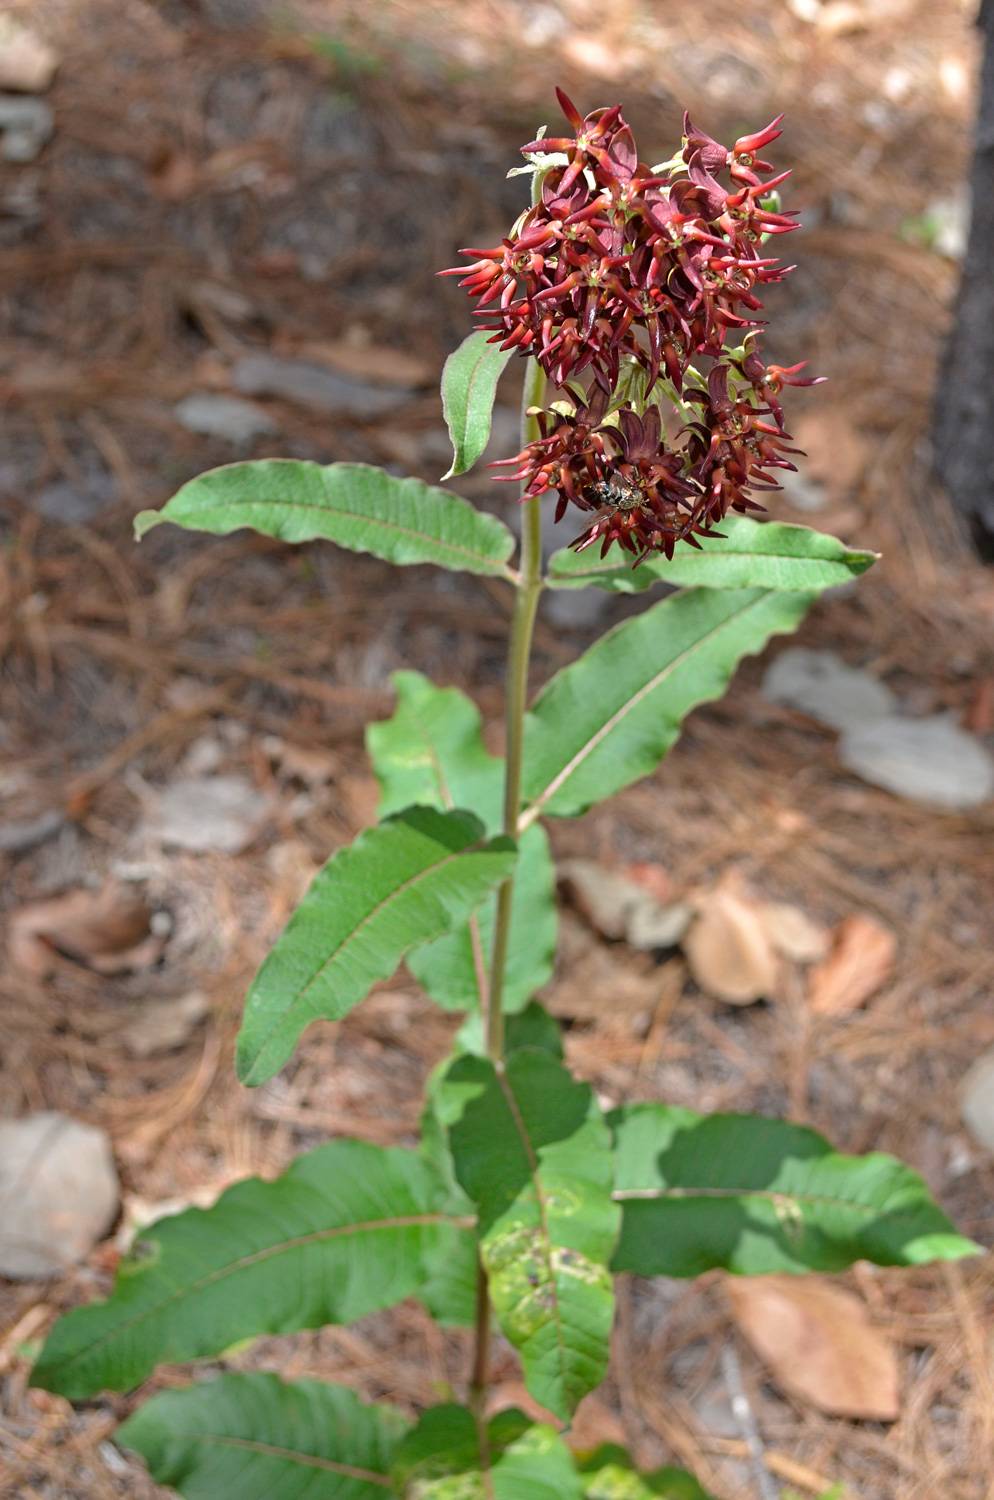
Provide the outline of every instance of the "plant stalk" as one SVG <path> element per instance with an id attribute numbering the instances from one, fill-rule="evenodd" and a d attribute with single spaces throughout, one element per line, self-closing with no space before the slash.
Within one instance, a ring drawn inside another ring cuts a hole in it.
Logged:
<path id="1" fill-rule="evenodd" d="M 522 502 L 522 537 L 519 576 L 510 631 L 505 701 L 506 747 L 503 817 L 503 832 L 516 840 L 520 808 L 524 726 L 532 636 L 542 584 L 541 517 L 537 498 Z M 484 1015 L 487 1055 L 498 1069 L 503 1064 L 504 1046 L 503 990 L 508 955 L 514 880 L 513 874 L 499 887 L 489 984 L 485 998 Z M 482 1423 L 489 1364 L 490 1304 L 485 1271 L 481 1261 L 478 1265 L 474 1353 L 470 1386 L 470 1403 Z M 541 403 L 546 376 L 535 359 L 528 364 L 522 396 L 521 447 L 539 436 L 537 421 L 528 411 Z"/>

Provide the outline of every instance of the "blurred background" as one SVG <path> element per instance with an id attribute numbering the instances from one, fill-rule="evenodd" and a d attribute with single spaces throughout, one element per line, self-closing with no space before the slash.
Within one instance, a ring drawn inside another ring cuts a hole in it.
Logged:
<path id="1" fill-rule="evenodd" d="M 796 639 L 745 665 L 726 701 L 698 711 L 660 772 L 554 837 L 565 897 L 556 977 L 545 998 L 566 1026 L 569 1059 L 607 1101 L 649 1096 L 700 1109 L 756 1110 L 809 1122 L 846 1150 L 890 1149 L 915 1165 L 965 1234 L 994 1239 L 994 1018 L 991 1002 L 994 583 L 930 474 L 931 406 L 965 253 L 979 36 L 966 0 L 505 1 L 7 0 L 0 7 L 0 694 L 0 991 L 0 1494 L 35 1500 L 146 1500 L 158 1492 L 109 1439 L 130 1401 L 116 1396 L 80 1409 L 26 1387 L 31 1357 L 58 1311 L 104 1292 L 134 1228 L 339 1133 L 409 1143 L 426 1072 L 445 1052 L 457 1022 L 430 1008 L 403 971 L 341 1025 L 317 1027 L 279 1079 L 255 1092 L 235 1084 L 231 1053 L 245 983 L 319 864 L 374 816 L 377 791 L 362 750 L 363 723 L 391 711 L 390 671 L 409 666 L 473 692 L 496 750 L 509 600 L 503 586 L 240 534 L 215 541 L 160 528 L 136 548 L 130 518 L 206 467 L 258 454 L 368 461 L 435 481 L 449 462 L 437 391 L 441 361 L 471 326 L 464 294 L 433 275 L 465 244 L 492 244 L 524 203 L 516 147 L 556 119 L 556 82 L 585 110 L 621 100 L 649 162 L 677 148 L 682 111 L 722 139 L 788 116 L 773 159 L 795 169 L 786 197 L 806 227 L 786 245 L 799 270 L 767 298 L 773 358 L 810 361 L 831 383 L 789 395 L 788 425 L 809 458 L 774 510 L 884 554 L 867 578 L 824 596 Z M 756 1318 L 715 1279 L 623 1288 L 613 1379 L 580 1410 L 578 1442 L 623 1438 L 645 1463 L 686 1462 L 720 1500 L 825 1495 L 871 1500 L 984 1500 L 994 1459 L 991 1261 L 980 1260 L 907 1274 L 860 1268 L 842 1279 L 849 1319 L 821 1317 L 815 1291 L 784 1309 L 772 1357 L 748 1338 Z M 344 1380 L 413 1409 L 462 1379 L 466 1345 L 409 1304 L 351 1327 L 258 1342 L 230 1363 Z M 555 670 L 639 601 L 566 594 L 539 619 L 535 677 Z M 515 365 L 500 388 L 491 458 L 516 449 Z M 513 515 L 514 503 L 480 471 L 458 484 L 478 504 Z M 730 1401 L 739 1378 L 751 1407 L 768 1488 Z M 512 1359 L 499 1358 L 500 1400 L 522 1399 Z M 798 1369 L 834 1370 L 798 1386 Z"/>

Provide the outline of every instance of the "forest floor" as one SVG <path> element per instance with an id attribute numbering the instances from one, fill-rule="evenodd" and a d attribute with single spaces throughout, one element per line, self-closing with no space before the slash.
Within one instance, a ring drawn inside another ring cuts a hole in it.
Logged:
<path id="1" fill-rule="evenodd" d="M 44 979 L 4 962 L 0 1114 L 58 1109 L 110 1132 L 129 1224 L 170 1203 L 207 1202 L 240 1175 L 277 1173 L 295 1153 L 337 1133 L 410 1143 L 426 1072 L 447 1051 L 457 1020 L 432 1009 L 403 971 L 340 1025 L 313 1028 L 290 1069 L 256 1092 L 236 1085 L 231 1054 L 245 984 L 317 865 L 372 818 L 377 792 L 361 743 L 364 722 L 390 712 L 389 672 L 403 665 L 473 692 L 496 748 L 509 597 L 460 578 L 310 547 L 292 551 L 254 536 L 199 540 L 162 528 L 135 548 L 129 518 L 205 467 L 255 453 L 382 462 L 435 481 L 447 462 L 436 384 L 440 362 L 469 326 L 464 298 L 432 275 L 465 243 L 489 243 L 518 211 L 515 147 L 554 115 L 554 82 L 590 107 L 622 97 L 638 135 L 668 156 L 685 106 L 719 137 L 788 112 L 782 150 L 808 230 L 790 243 L 800 269 L 772 300 L 778 356 L 810 359 L 832 384 L 792 400 L 817 491 L 792 490 L 777 512 L 879 550 L 884 560 L 854 589 L 821 601 L 798 638 L 879 675 L 914 713 L 944 710 L 989 737 L 994 715 L 994 578 L 960 550 L 941 498 L 925 479 L 928 407 L 958 268 L 941 235 L 962 199 L 974 58 L 968 5 L 949 0 L 663 6 L 646 0 L 355 4 L 318 0 L 11 0 L 6 5 L 58 48 L 54 136 L 34 163 L 4 167 L 0 197 L 0 387 L 5 405 L 0 477 L 0 825 L 39 821 L 39 841 L 1 858 L 0 913 L 113 878 L 138 891 L 162 940 L 123 974 L 60 956 Z M 763 666 L 747 662 L 725 701 L 696 712 L 661 770 L 578 823 L 552 829 L 556 855 L 648 868 L 677 895 L 735 876 L 762 898 L 793 903 L 825 927 L 866 916 L 895 934 L 896 960 L 866 1004 L 829 1018 L 812 1015 L 801 980 L 775 1001 L 730 1008 L 695 986 L 683 958 L 607 942 L 568 906 L 548 1005 L 566 1025 L 568 1058 L 605 1099 L 658 1098 L 701 1109 L 754 1110 L 809 1122 L 847 1151 L 892 1150 L 918 1169 L 965 1234 L 994 1241 L 994 1163 L 963 1130 L 957 1093 L 971 1061 L 994 1042 L 991 813 L 944 813 L 863 784 L 840 765 L 834 733 L 759 696 Z M 621 1434 L 643 1462 L 684 1461 L 721 1500 L 757 1496 L 743 1435 L 729 1416 L 721 1348 L 739 1347 L 745 1384 L 775 1481 L 806 1496 L 842 1483 L 850 1500 L 984 1500 L 994 1494 L 993 1272 L 990 1257 L 907 1273 L 860 1267 L 844 1278 L 900 1353 L 901 1415 L 888 1423 L 832 1417 L 785 1393 L 736 1334 L 721 1277 L 624 1289 L 613 1379 L 582 1411 L 583 1440 Z M 82 1407 L 27 1389 L 28 1355 L 60 1311 L 107 1290 L 118 1238 L 55 1280 L 0 1284 L 0 1493 L 30 1500 L 143 1500 L 160 1492 L 108 1440 L 130 1397 Z M 229 1363 L 341 1379 L 414 1410 L 463 1378 L 466 1338 L 437 1332 L 413 1303 L 350 1327 L 258 1342 Z M 338 409 L 316 410 L 286 394 L 255 399 L 270 429 L 241 444 L 191 431 L 176 410 L 191 395 L 236 393 L 233 372 L 259 353 L 305 358 L 343 376 Z M 243 852 L 164 852 L 154 830 L 157 793 L 180 776 L 229 775 L 265 812 Z M 605 615 L 544 616 L 537 631 L 536 682 L 632 605 L 607 598 Z M 126 1039 L 147 1007 L 195 995 L 187 1034 L 145 1050 Z M 514 395 L 509 378 L 495 430 L 511 452 Z M 498 1356 L 502 1396 L 519 1399 L 513 1357 Z M 462 493 L 501 507 L 487 478 L 467 477 Z M 366 386 L 390 409 L 371 418 Z"/>

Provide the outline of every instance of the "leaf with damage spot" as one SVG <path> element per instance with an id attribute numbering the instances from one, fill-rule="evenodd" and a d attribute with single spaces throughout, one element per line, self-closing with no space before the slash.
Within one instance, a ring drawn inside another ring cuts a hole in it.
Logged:
<path id="1" fill-rule="evenodd" d="M 567 1422 L 581 1398 L 599 1383 L 606 1369 L 613 1310 L 613 1288 L 608 1266 L 619 1230 L 619 1210 L 611 1200 L 612 1170 L 608 1131 L 589 1086 L 572 1078 L 562 1062 L 546 1049 L 527 1048 L 512 1053 L 499 1073 L 488 1059 L 472 1056 L 458 1057 L 447 1069 L 436 1090 L 438 1118 L 447 1131 L 457 1180 L 477 1209 L 481 1257 L 488 1275 L 492 1302 L 505 1335 L 520 1354 L 528 1391 L 547 1409 Z"/>
<path id="2" fill-rule="evenodd" d="M 443 1207 L 458 1221 L 465 1221 L 467 1226 L 446 1236 L 426 1253 L 427 1279 L 418 1296 L 438 1321 L 447 1326 L 472 1326 L 475 1320 L 477 1285 L 477 1242 L 474 1207 L 456 1179 L 447 1133 L 438 1116 L 437 1088 L 451 1063 L 451 1057 L 437 1066 L 429 1080 L 426 1105 L 421 1118 L 422 1153 L 431 1170 L 437 1175 Z M 564 1052 L 559 1024 L 534 1000 L 523 1010 L 505 1017 L 505 1056 L 529 1047 L 543 1050 L 560 1060 Z M 482 1056 L 486 1053 L 483 1017 L 477 1012 L 468 1017 L 458 1035 L 454 1056 L 466 1052 Z"/>
<path id="3" fill-rule="evenodd" d="M 608 1115 L 616 1150 L 616 1197 L 624 1211 L 622 1232 L 612 1267 L 646 1276 L 693 1277 L 718 1267 L 743 1275 L 841 1270 L 860 1259 L 883 1265 L 913 1265 L 977 1254 L 979 1247 L 958 1234 L 934 1201 L 920 1176 L 893 1157 L 879 1152 L 857 1157 L 838 1153 L 816 1131 L 780 1120 L 744 1115 L 701 1115 L 687 1109 L 646 1102 L 624 1106 Z"/>

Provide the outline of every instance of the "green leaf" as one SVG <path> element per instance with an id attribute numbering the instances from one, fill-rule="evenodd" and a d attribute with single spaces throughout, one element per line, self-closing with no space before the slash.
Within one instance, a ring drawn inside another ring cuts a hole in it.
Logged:
<path id="1" fill-rule="evenodd" d="M 440 1201 L 455 1220 L 467 1221 L 467 1228 L 453 1231 L 425 1254 L 428 1278 L 418 1295 L 439 1322 L 451 1326 L 471 1326 L 475 1320 L 477 1281 L 477 1242 L 474 1205 L 458 1184 L 447 1135 L 437 1113 L 439 1086 L 452 1062 L 449 1058 L 435 1069 L 428 1083 L 426 1106 L 422 1116 L 422 1152 L 439 1179 Z M 505 1056 L 526 1048 L 538 1048 L 561 1060 L 563 1056 L 561 1031 L 557 1022 L 536 1002 L 531 1002 L 523 1011 L 507 1016 L 505 1023 Z M 458 1034 L 456 1051 L 485 1055 L 486 1047 L 482 1017 L 478 1011 L 469 1016 Z"/>
<path id="2" fill-rule="evenodd" d="M 470 333 L 447 358 L 443 367 L 441 390 L 443 412 L 453 446 L 453 460 L 443 480 L 463 474 L 473 467 L 486 448 L 490 436 L 492 412 L 498 382 L 513 350 L 501 351 L 497 344 L 489 342 L 491 335 L 483 330 Z"/>
<path id="3" fill-rule="evenodd" d="M 226 465 L 187 482 L 160 511 L 143 511 L 135 517 L 135 534 L 138 539 L 166 520 L 187 529 L 223 535 L 245 527 L 293 544 L 322 537 L 352 551 L 365 552 L 397 565 L 429 563 L 457 571 L 504 577 L 512 576 L 507 565 L 514 548 L 513 534 L 497 518 L 479 511 L 464 500 L 414 478 L 398 478 L 368 464 L 338 463 L 325 466 L 303 460 L 267 459 Z"/>
<path id="4" fill-rule="evenodd" d="M 555 900 L 555 870 L 546 833 L 536 824 L 520 836 L 512 896 L 509 947 L 505 968 L 502 1008 L 509 1013 L 519 1009 L 552 977 L 557 927 Z M 481 990 L 489 973 L 496 916 L 496 895 L 486 898 L 472 921 L 409 955 L 408 968 L 429 995 L 444 1009 L 479 1011 Z"/>
<path id="5" fill-rule="evenodd" d="M 773 634 L 795 630 L 814 599 L 814 594 L 696 589 L 674 595 L 611 630 L 586 653 L 551 679 L 527 716 L 524 749 L 523 793 L 527 805 L 523 827 L 540 815 L 575 816 L 653 770 L 678 737 L 681 721 L 694 707 L 721 696 L 742 657 L 760 651 Z"/>
<path id="6" fill-rule="evenodd" d="M 116 1437 L 121 1445 L 142 1455 L 156 1483 L 170 1486 L 189 1500 L 317 1500 L 379 1500 L 392 1489 L 389 1474 L 397 1446 L 408 1427 L 401 1414 L 389 1407 L 364 1405 L 349 1389 L 312 1380 L 285 1383 L 271 1373 L 232 1374 L 155 1396 L 122 1425 Z"/>
<path id="7" fill-rule="evenodd" d="M 582 1479 L 584 1500 L 661 1500 L 708 1500 L 712 1500 L 696 1480 L 686 1471 L 670 1467 L 661 1468 L 650 1474 L 639 1474 L 626 1451 L 616 1445 L 607 1443 L 577 1462 Z"/>
<path id="8" fill-rule="evenodd" d="M 488 1275 L 491 1298 L 503 1331 L 521 1356 L 527 1387 L 536 1400 L 560 1418 L 568 1421 L 579 1400 L 600 1381 L 606 1368 L 613 1309 L 613 1287 L 607 1267 L 618 1233 L 618 1208 L 611 1202 L 612 1166 L 608 1133 L 589 1086 L 573 1079 L 560 1061 L 546 1050 L 526 1049 L 512 1053 L 499 1074 L 489 1060 L 468 1055 L 453 1061 L 436 1088 L 437 1111 L 448 1135 L 457 1178 L 479 1213 L 480 1254 Z"/>
<path id="9" fill-rule="evenodd" d="M 412 804 L 443 808 L 470 807 L 482 818 L 488 833 L 498 834 L 502 823 L 503 761 L 487 752 L 482 740 L 480 712 L 458 689 L 439 689 L 421 674 L 405 671 L 393 675 L 398 707 L 390 720 L 368 726 L 367 746 L 381 789 L 380 817 Z M 536 827 L 521 838 L 515 874 L 508 959 L 502 1000 L 506 1011 L 519 1010 L 552 976 L 556 938 L 555 873 L 546 835 Z M 488 898 L 469 922 L 409 956 L 408 967 L 430 996 L 446 1009 L 478 1010 L 492 951 L 497 895 Z"/>
<path id="10" fill-rule="evenodd" d="M 338 1020 L 363 999 L 375 981 L 389 977 L 411 948 L 465 920 L 476 905 L 511 873 L 515 858 L 514 842 L 501 837 L 486 843 L 480 822 L 465 812 L 440 813 L 430 808 L 412 808 L 361 834 L 352 845 L 337 852 L 319 872 L 250 986 L 237 1048 L 237 1074 L 244 1083 L 257 1086 L 272 1077 L 289 1058 L 302 1031 L 316 1019 Z"/>
<path id="11" fill-rule="evenodd" d="M 337 1140 L 297 1159 L 283 1176 L 270 1183 L 250 1178 L 231 1187 L 209 1210 L 191 1209 L 147 1227 L 121 1265 L 111 1298 L 70 1312 L 55 1325 L 32 1375 L 33 1383 L 76 1400 L 106 1389 L 131 1389 L 162 1362 L 177 1362 L 217 1355 L 244 1338 L 349 1322 L 415 1293 L 425 1278 L 428 1255 L 444 1252 L 462 1226 L 447 1213 L 435 1174 L 416 1152 Z"/>
<path id="12" fill-rule="evenodd" d="M 486 1435 L 487 1465 L 480 1450 L 480 1435 L 471 1412 L 454 1404 L 429 1409 L 399 1446 L 393 1470 L 397 1494 L 408 1500 L 582 1500 L 582 1492 L 569 1450 L 553 1428 L 534 1424 L 518 1410 L 504 1411 L 489 1422 Z"/>
<path id="13" fill-rule="evenodd" d="M 579 554 L 568 548 L 555 552 L 549 562 L 548 586 L 560 589 L 590 586 L 621 593 L 640 593 L 660 581 L 675 585 L 717 588 L 768 588 L 780 591 L 818 592 L 844 583 L 866 571 L 877 559 L 877 553 L 852 549 L 830 535 L 798 525 L 758 521 L 742 516 L 728 516 L 720 523 L 724 538 L 700 538 L 700 550 L 681 543 L 671 561 L 658 554 L 635 567 L 628 561 L 621 560 L 616 550 L 602 559 L 587 551 Z"/>
<path id="14" fill-rule="evenodd" d="M 616 1198 L 625 1210 L 621 1237 L 613 1262 L 614 1270 L 689 1278 L 718 1267 L 740 1274 L 759 1275 L 777 1272 L 839 1271 L 860 1259 L 883 1265 L 912 1265 L 973 1255 L 979 1248 L 956 1232 L 916 1173 L 889 1155 L 874 1153 L 862 1157 L 839 1154 L 815 1131 L 780 1121 L 745 1115 L 700 1115 L 691 1110 L 641 1102 L 614 1111 L 608 1118 L 616 1143 Z"/>

